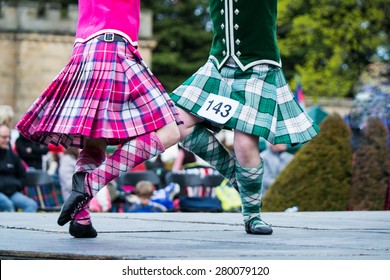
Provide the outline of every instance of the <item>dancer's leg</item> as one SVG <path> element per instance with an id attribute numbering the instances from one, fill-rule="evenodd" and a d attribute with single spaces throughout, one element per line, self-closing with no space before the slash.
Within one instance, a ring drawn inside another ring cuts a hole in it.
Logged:
<path id="1" fill-rule="evenodd" d="M 88 174 L 82 172 L 76 173 L 73 177 L 73 187 L 71 195 L 64 204 L 58 220 L 58 225 L 63 225 L 72 219 L 75 214 L 80 211 L 87 201 L 99 191 L 104 186 L 114 179 L 135 166 L 157 155 L 165 150 L 165 147 L 169 147 L 176 143 L 179 139 L 179 132 L 176 123 L 171 123 L 155 132 L 148 133 L 131 139 L 118 149 L 97 168 Z"/>
<path id="2" fill-rule="evenodd" d="M 234 146 L 237 157 L 236 168 L 236 176 L 242 203 L 242 213 L 246 231 L 251 234 L 272 234 L 272 228 L 267 224 L 261 220 L 260 216 L 262 192 L 263 165 L 258 148 L 258 137 L 253 136 L 240 132 L 236 131 L 235 134 Z"/>
<path id="3" fill-rule="evenodd" d="M 132 168 L 145 161 L 158 155 L 177 142 L 179 138 L 179 133 L 176 124 L 172 123 L 156 131 L 142 135 L 127 142 L 120 148 L 118 149 L 110 156 L 97 168 L 87 175 L 85 183 L 89 185 L 92 191 L 91 195 L 95 196 L 98 191 L 112 180 L 122 175 Z"/>
<path id="4" fill-rule="evenodd" d="M 91 172 L 103 163 L 106 158 L 106 141 L 103 139 L 94 140 L 96 139 L 90 139 L 86 141 L 85 147 L 80 153 L 77 159 L 75 173 L 80 172 L 85 172 L 89 173 Z M 78 224 L 85 225 L 91 224 L 90 212 L 89 208 L 90 200 L 87 200 L 86 203 L 79 212 L 75 214 L 74 219 Z"/>
<path id="5" fill-rule="evenodd" d="M 228 179 L 229 183 L 237 189 L 237 185 L 235 175 L 235 163 L 234 159 L 229 152 L 219 141 L 215 136 L 215 135 L 200 124 L 198 124 L 194 127 L 193 131 L 184 141 L 180 142 L 180 145 L 187 150 L 192 152 L 207 162 L 212 166 L 216 168 L 224 177 Z"/>
<path id="6" fill-rule="evenodd" d="M 89 173 L 100 165 L 106 158 L 106 147 L 107 145 L 105 139 L 97 139 L 99 140 L 91 139 L 87 139 L 84 149 L 81 150 L 76 162 L 76 166 L 75 173 L 80 172 L 85 172 Z"/>
<path id="7" fill-rule="evenodd" d="M 192 152 L 207 162 L 218 170 L 224 177 L 228 179 L 229 183 L 237 189 L 235 174 L 235 161 L 229 152 L 219 141 L 212 132 L 211 132 L 199 123 L 200 119 L 180 109 L 178 110 L 184 120 L 184 124 L 180 126 L 181 140 L 180 145 L 185 149 Z"/>
<path id="8" fill-rule="evenodd" d="M 110 156 L 97 168 L 90 172 L 86 177 L 85 183 L 90 186 L 92 193 L 90 193 L 91 196 L 95 196 L 97 192 L 111 181 L 125 173 L 130 169 L 150 158 L 151 158 L 166 150 L 155 132 L 152 133 L 139 136 L 139 137 L 132 139 L 124 144 L 119 148 Z"/>

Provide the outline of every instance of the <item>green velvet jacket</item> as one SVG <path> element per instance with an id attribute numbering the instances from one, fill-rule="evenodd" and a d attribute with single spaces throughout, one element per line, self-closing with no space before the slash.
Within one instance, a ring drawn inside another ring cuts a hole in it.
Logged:
<path id="1" fill-rule="evenodd" d="M 210 0 L 210 12 L 214 27 L 213 31 L 214 35 L 212 45 L 210 52 L 210 57 L 219 70 L 231 57 L 239 66 L 244 71 L 258 64 L 272 64 L 281 67 L 279 48 L 277 44 L 276 35 L 277 0 Z"/>

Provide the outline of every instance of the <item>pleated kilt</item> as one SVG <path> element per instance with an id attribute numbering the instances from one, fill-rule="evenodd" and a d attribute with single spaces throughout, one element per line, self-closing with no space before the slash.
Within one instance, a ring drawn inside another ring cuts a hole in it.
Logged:
<path id="1" fill-rule="evenodd" d="M 204 120 L 216 128 L 233 129 L 261 137 L 272 143 L 285 143 L 290 144 L 306 142 L 318 134 L 319 128 L 294 99 L 293 95 L 286 81 L 281 68 L 270 65 L 258 65 L 246 71 L 231 65 L 225 66 L 219 71 L 212 62 L 209 61 L 173 92 L 170 96 L 177 106 L 200 118 L 204 118 L 198 114 L 200 109 L 204 105 L 207 98 L 211 93 L 239 101 L 237 109 L 232 117 L 224 124 L 214 123 L 212 119 Z"/>
<path id="2" fill-rule="evenodd" d="M 26 138 L 41 143 L 51 143 L 57 145 L 83 147 L 85 138 L 106 138 L 109 145 L 115 145 L 125 142 L 130 138 L 156 130 L 172 122 L 182 123 L 174 104 L 160 83 L 145 64 L 136 48 L 129 43 L 119 42 L 103 42 L 95 38 L 85 43 L 76 43 L 69 62 L 60 73 L 21 118 L 16 127 Z"/>

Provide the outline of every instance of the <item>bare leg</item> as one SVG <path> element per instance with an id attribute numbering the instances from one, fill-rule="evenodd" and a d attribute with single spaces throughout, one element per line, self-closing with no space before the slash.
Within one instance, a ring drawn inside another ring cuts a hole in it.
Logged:
<path id="1" fill-rule="evenodd" d="M 234 147 L 237 158 L 236 167 L 236 177 L 241 198 L 242 204 L 242 211 L 246 232 L 250 234 L 272 234 L 272 228 L 267 224 L 261 220 L 260 215 L 262 192 L 263 165 L 261 159 L 258 146 L 259 138 L 255 136 L 243 133 L 244 132 L 235 131 Z"/>
<path id="2" fill-rule="evenodd" d="M 258 145 L 259 141 L 259 137 L 247 134 L 240 131 L 234 131 L 234 149 L 237 160 L 239 164 L 243 167 L 255 167 L 260 165 L 261 161 L 259 149 Z"/>
<path id="3" fill-rule="evenodd" d="M 181 116 L 184 123 L 185 124 L 183 124 L 179 126 L 180 134 L 180 141 L 182 141 L 186 139 L 191 133 L 193 130 L 195 125 L 203 120 L 201 119 L 200 119 L 184 110 L 180 108 L 177 108 Z"/>
<path id="4" fill-rule="evenodd" d="M 179 128 L 175 122 L 172 122 L 161 128 L 156 131 L 156 133 L 161 142 L 165 148 L 166 149 L 178 143 L 180 137 L 180 133 Z"/>

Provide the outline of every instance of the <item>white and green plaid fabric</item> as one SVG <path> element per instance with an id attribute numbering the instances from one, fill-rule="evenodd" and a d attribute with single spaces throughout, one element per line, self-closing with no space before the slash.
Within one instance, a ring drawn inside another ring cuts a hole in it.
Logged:
<path id="1" fill-rule="evenodd" d="M 263 137 L 271 143 L 303 143 L 308 141 L 318 134 L 319 128 L 294 99 L 293 94 L 286 81 L 281 68 L 265 64 L 255 66 L 249 70 L 243 71 L 238 67 L 230 65 L 222 67 L 219 72 L 210 60 L 170 95 L 177 106 L 199 117 L 198 112 L 210 93 L 215 94 L 237 100 L 240 104 L 232 117 L 222 128 L 238 130 L 253 135 Z M 221 129 L 220 124 L 210 122 Z"/>

